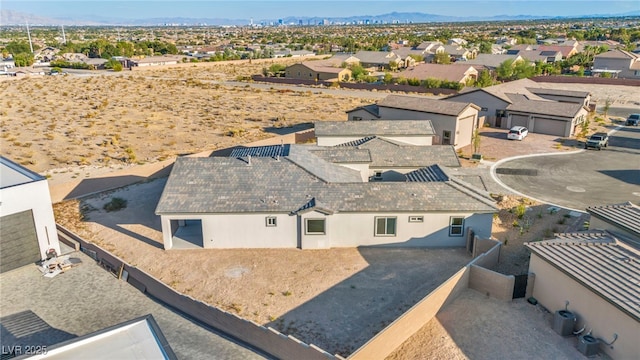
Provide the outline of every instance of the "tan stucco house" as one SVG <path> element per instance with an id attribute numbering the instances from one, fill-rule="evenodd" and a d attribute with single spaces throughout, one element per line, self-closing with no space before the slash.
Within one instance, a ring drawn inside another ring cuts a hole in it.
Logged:
<path id="1" fill-rule="evenodd" d="M 592 70 L 593 74 L 604 73 L 609 73 L 618 78 L 636 79 L 640 79 L 640 55 L 620 49 L 615 49 L 599 54 L 594 57 L 594 64 Z"/>
<path id="2" fill-rule="evenodd" d="M 480 109 L 476 104 L 453 101 L 429 99 L 424 97 L 389 95 L 375 104 L 357 108 L 346 112 L 349 120 L 430 120 L 436 134 L 433 143 L 443 145 L 452 145 L 457 149 L 471 144 L 473 133 L 478 126 L 478 113 Z"/>
<path id="3" fill-rule="evenodd" d="M 400 72 L 393 74 L 395 78 L 416 79 L 420 80 L 433 79 L 455 82 L 466 84 L 477 79 L 478 75 L 478 71 L 473 66 L 462 63 L 450 64 L 441 64 L 423 63 L 408 68 Z"/>
<path id="4" fill-rule="evenodd" d="M 288 66 L 285 71 L 285 76 L 288 78 L 305 80 L 326 81 L 348 81 L 351 77 L 351 70 L 347 68 L 338 67 L 322 61 L 308 61 Z"/>

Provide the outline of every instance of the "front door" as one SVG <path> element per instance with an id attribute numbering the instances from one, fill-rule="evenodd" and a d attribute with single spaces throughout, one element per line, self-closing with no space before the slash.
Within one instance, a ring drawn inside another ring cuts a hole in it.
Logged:
<path id="1" fill-rule="evenodd" d="M 445 145 L 450 145 L 451 143 L 451 131 L 445 130 L 443 131 L 442 144 Z"/>

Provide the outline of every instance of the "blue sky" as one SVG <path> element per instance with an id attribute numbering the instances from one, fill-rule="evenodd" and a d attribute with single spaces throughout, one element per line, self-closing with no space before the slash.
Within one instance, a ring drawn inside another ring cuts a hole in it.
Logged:
<path id="1" fill-rule="evenodd" d="M 34 1 L 30 0 L 9 1 L 1 0 L 2 9 L 18 11 L 35 15 L 54 18 L 106 19 L 110 18 L 131 19 L 140 19 L 162 17 L 217 18 L 240 19 L 275 19 L 289 16 L 310 17 L 335 17 L 361 15 L 377 15 L 392 12 L 419 12 L 439 15 L 460 16 L 523 15 L 546 16 L 575 16 L 597 14 L 617 14 L 635 11 L 640 11 L 640 0 L 608 1 L 592 1 L 570 0 L 559 1 L 547 0 L 532 1 L 524 0 L 499 1 L 447 0 L 395 1 L 360 0 L 344 1 L 295 0 L 283 1 L 260 0 L 212 1 L 148 1 L 144 0 L 132 1 L 93 0 L 71 1 L 47 0 Z"/>

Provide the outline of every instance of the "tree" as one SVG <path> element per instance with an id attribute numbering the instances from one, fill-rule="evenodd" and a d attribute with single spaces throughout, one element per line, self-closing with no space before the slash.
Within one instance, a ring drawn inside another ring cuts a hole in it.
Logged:
<path id="1" fill-rule="evenodd" d="M 30 66 L 33 64 L 34 60 L 33 54 L 29 53 L 21 53 L 14 55 L 14 62 L 16 67 L 23 67 Z"/>
<path id="2" fill-rule="evenodd" d="M 25 41 L 11 41 L 5 46 L 5 50 L 9 53 L 13 54 L 14 56 L 18 54 L 25 53 L 31 53 L 30 47 L 28 43 Z"/>
<path id="3" fill-rule="evenodd" d="M 352 72 L 352 76 L 355 81 L 356 79 L 356 81 L 360 79 L 360 77 L 365 76 L 368 74 L 367 72 L 361 65 L 357 64 L 352 64 L 350 68 Z"/>
<path id="4" fill-rule="evenodd" d="M 476 86 L 481 88 L 493 85 L 493 79 L 489 71 L 487 70 L 483 70 L 479 75 L 477 80 L 476 82 Z"/>
<path id="5" fill-rule="evenodd" d="M 603 107 L 603 112 L 606 119 L 608 112 L 609 111 L 612 104 L 612 100 L 609 98 L 607 98 Z"/>
<path id="6" fill-rule="evenodd" d="M 450 56 L 448 53 L 444 52 L 440 52 L 435 54 L 434 61 L 437 64 L 450 64 L 451 62 Z"/>
<path id="7" fill-rule="evenodd" d="M 491 54 L 492 52 L 492 44 L 489 42 L 481 42 L 479 46 L 479 52 L 483 54 Z"/>
<path id="8" fill-rule="evenodd" d="M 479 131 L 479 129 L 475 129 L 472 136 L 472 143 L 474 154 L 478 154 L 481 143 L 481 139 Z"/>
<path id="9" fill-rule="evenodd" d="M 514 60 L 512 59 L 508 59 L 501 63 L 496 69 L 496 74 L 498 79 L 502 81 L 506 81 L 512 78 L 512 77 L 514 73 Z"/>
<path id="10" fill-rule="evenodd" d="M 387 72 L 386 72 L 384 76 L 383 81 L 386 84 L 391 84 L 393 80 L 393 77 L 391 73 Z"/>
<path id="11" fill-rule="evenodd" d="M 118 61 L 114 59 L 111 59 L 105 63 L 105 69 L 111 69 L 116 72 L 122 71 L 123 67 L 121 63 Z"/>

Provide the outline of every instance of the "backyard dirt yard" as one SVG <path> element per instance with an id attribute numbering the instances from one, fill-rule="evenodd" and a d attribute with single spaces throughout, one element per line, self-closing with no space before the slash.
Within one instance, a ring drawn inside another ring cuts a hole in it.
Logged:
<path id="1" fill-rule="evenodd" d="M 160 220 L 153 212 L 167 179 L 157 179 L 95 196 L 56 204 L 55 213 L 57 222 L 73 230 L 85 238 L 149 273 L 182 293 L 237 314 L 244 318 L 276 328 L 305 342 L 312 343 L 332 353 L 348 355 L 468 263 L 471 259 L 463 248 L 445 249 L 403 249 L 353 248 L 321 250 L 277 249 L 217 250 L 200 249 L 163 251 Z M 102 208 L 113 196 L 127 200 L 127 207 L 119 211 L 107 212 Z"/>

